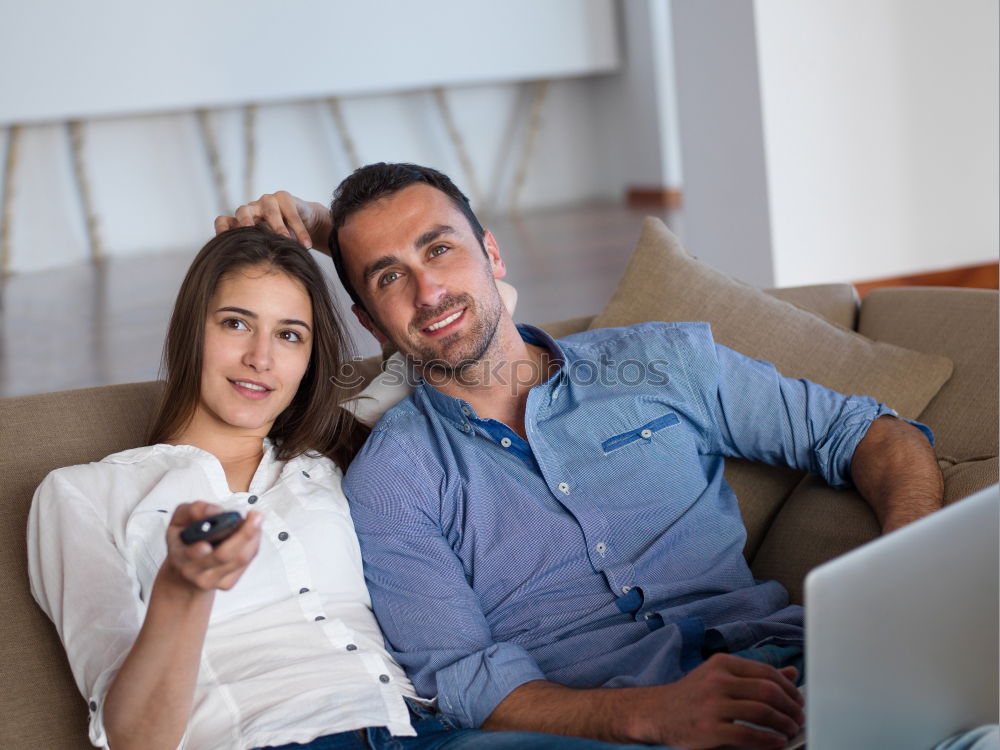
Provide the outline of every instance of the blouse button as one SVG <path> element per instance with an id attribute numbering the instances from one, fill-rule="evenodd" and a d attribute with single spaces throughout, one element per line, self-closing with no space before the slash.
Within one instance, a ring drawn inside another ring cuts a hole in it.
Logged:
<path id="1" fill-rule="evenodd" d="M 350 643 L 351 644 L 347 644 L 346 649 L 348 651 L 356 651 L 358 648 L 356 644 Z"/>
<path id="2" fill-rule="evenodd" d="M 379 676 L 379 680 L 381 683 L 386 684 L 390 682 L 390 678 L 387 674 L 383 674 Z"/>
<path id="3" fill-rule="evenodd" d="M 287 532 L 283 531 L 278 534 L 278 538 L 280 541 L 284 541 L 288 539 L 289 538 L 289 534 Z"/>
<path id="4" fill-rule="evenodd" d="M 92 700 L 89 704 L 89 708 L 92 712 L 96 711 L 98 707 L 96 702 Z"/>
<path id="5" fill-rule="evenodd" d="M 309 588 L 305 587 L 301 587 L 299 591 L 299 594 L 304 594 L 309 592 Z"/>
<path id="6" fill-rule="evenodd" d="M 316 621 L 321 621 L 326 619 L 325 616 L 321 615 L 317 615 L 314 619 Z"/>
<path id="7" fill-rule="evenodd" d="M 303 476 L 308 479 L 309 477 L 310 479 L 310 475 L 308 472 L 304 471 L 302 471 L 302 476 Z"/>
<path id="8" fill-rule="evenodd" d="M 258 500 L 258 496 L 254 495 L 250 495 L 247 499 L 248 504 L 255 504 Z"/>

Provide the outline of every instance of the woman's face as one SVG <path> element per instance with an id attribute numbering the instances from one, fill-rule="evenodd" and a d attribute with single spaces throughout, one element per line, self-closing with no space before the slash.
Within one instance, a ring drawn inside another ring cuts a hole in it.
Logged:
<path id="1" fill-rule="evenodd" d="M 255 266 L 237 270 L 222 277 L 210 301 L 206 316 L 199 410 L 212 421 L 266 435 L 276 418 L 290 404 L 306 371 L 311 353 L 313 324 L 311 300 L 304 286 L 297 280 L 268 266 Z"/>

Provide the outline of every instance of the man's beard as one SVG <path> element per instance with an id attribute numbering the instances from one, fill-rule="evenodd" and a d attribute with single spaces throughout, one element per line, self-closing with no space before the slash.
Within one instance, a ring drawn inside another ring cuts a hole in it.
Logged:
<path id="1" fill-rule="evenodd" d="M 479 363 L 491 348 L 498 333 L 502 302 L 498 293 L 479 304 L 467 293 L 446 296 L 437 307 L 422 314 L 410 325 L 419 337 L 423 328 L 449 311 L 464 306 L 467 319 L 463 330 L 444 337 L 435 345 L 416 346 L 409 352 L 405 352 L 417 367 L 434 372 L 435 381 L 442 377 L 459 376 L 470 367 Z M 448 354 L 448 341 L 454 337 L 456 350 Z"/>

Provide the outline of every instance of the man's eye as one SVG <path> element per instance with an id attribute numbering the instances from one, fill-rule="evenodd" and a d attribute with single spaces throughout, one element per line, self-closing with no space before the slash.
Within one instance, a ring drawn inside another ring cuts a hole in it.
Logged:
<path id="1" fill-rule="evenodd" d="M 378 281 L 380 287 L 383 287 L 395 281 L 399 276 L 399 272 L 389 272 L 380 277 L 379 282 Z"/>
<path id="2" fill-rule="evenodd" d="M 439 245 L 431 248 L 429 253 L 432 257 L 436 257 L 441 255 L 446 252 L 449 248 L 445 245 Z"/>

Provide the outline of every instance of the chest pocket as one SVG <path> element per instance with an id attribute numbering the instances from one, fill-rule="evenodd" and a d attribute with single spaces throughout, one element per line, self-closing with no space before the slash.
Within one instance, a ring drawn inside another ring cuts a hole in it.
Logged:
<path id="1" fill-rule="evenodd" d="M 656 433 L 679 423 L 679 418 L 671 411 L 641 426 L 629 431 L 612 437 L 602 443 L 602 451 L 607 454 L 640 440 L 651 440 Z"/>

